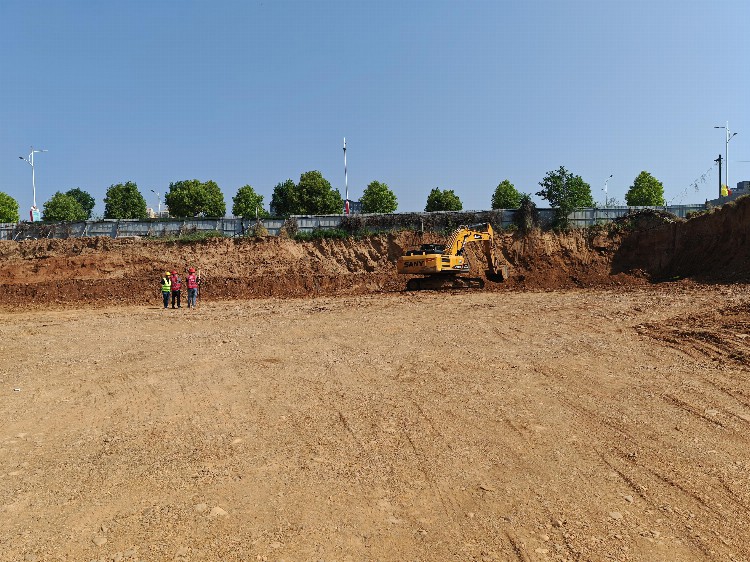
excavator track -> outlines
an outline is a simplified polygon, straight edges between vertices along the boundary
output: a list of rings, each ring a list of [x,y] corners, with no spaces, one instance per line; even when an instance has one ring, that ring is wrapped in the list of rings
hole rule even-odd
[[[435,276],[431,277],[415,278],[408,280],[406,288],[409,291],[432,290],[469,289],[482,289],[485,284],[483,278],[478,278],[451,276]]]

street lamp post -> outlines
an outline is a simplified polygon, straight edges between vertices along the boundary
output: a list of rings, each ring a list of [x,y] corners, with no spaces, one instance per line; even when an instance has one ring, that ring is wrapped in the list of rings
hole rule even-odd
[[[613,174],[610,174],[605,181],[604,187],[605,197],[605,208],[608,208],[608,182],[613,176]]]
[[[721,129],[725,129],[726,134],[725,139],[725,156],[724,160],[725,172],[725,183],[728,189],[730,189],[730,184],[728,172],[728,146],[729,142],[732,138],[738,134],[737,132],[731,133],[728,126],[728,120],[725,126],[714,126],[714,128]]]
[[[158,204],[157,218],[161,218],[161,198],[160,193],[156,192],[155,190],[151,189],[150,191],[156,195]]]
[[[23,160],[28,163],[31,167],[32,171],[32,179],[33,201],[33,205],[31,209],[31,217],[32,223],[35,219],[38,220],[38,211],[36,203],[35,193],[35,181],[34,158],[34,154],[48,151],[44,149],[40,150],[35,150],[32,146],[28,157],[19,156],[19,158]]]
[[[345,182],[345,202],[344,213],[348,216],[350,213],[350,205],[348,191],[348,180],[346,158],[346,141],[344,136],[343,145],[344,162]]]

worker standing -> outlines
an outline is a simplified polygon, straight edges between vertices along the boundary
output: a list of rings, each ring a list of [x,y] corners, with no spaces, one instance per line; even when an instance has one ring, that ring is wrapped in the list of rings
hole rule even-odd
[[[188,275],[186,279],[188,292],[188,308],[195,308],[197,299],[198,291],[200,280],[196,273],[196,268],[190,267],[188,271]]]
[[[164,308],[167,309],[169,306],[170,297],[171,293],[171,273],[167,270],[161,280],[161,288]]]
[[[173,309],[177,308],[181,308],[181,281],[179,276],[176,270],[172,270],[170,278],[171,282],[171,305]]]

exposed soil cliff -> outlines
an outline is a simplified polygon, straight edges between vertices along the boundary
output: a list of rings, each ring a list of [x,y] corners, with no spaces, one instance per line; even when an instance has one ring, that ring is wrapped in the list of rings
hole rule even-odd
[[[211,239],[201,242],[164,242],[151,240],[94,238],[0,242],[0,305],[10,306],[120,302],[147,303],[158,299],[158,283],[163,270],[176,268],[183,273],[189,265],[201,269],[203,298],[219,299],[345,295],[399,291],[405,287],[405,279],[396,273],[395,262],[406,248],[426,242],[441,242],[443,237],[432,233],[399,232],[360,239],[301,242],[280,238],[252,239]],[[565,288],[640,285],[646,282],[690,277],[702,282],[732,282],[750,278],[748,231],[750,220],[750,198],[690,220],[644,225],[615,233],[590,229],[566,233],[538,232],[525,236],[515,233],[500,233],[496,240],[499,253],[511,269],[511,279],[501,284],[488,282],[487,291],[520,289],[539,290]],[[484,259],[478,246],[469,246],[469,256],[475,273],[483,275]]]

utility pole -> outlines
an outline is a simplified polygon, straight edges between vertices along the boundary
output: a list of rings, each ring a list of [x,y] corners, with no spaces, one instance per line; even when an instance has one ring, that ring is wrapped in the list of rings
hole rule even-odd
[[[719,196],[721,199],[722,195],[722,156],[723,155],[719,154],[717,159],[713,161],[718,163],[719,171]]]

